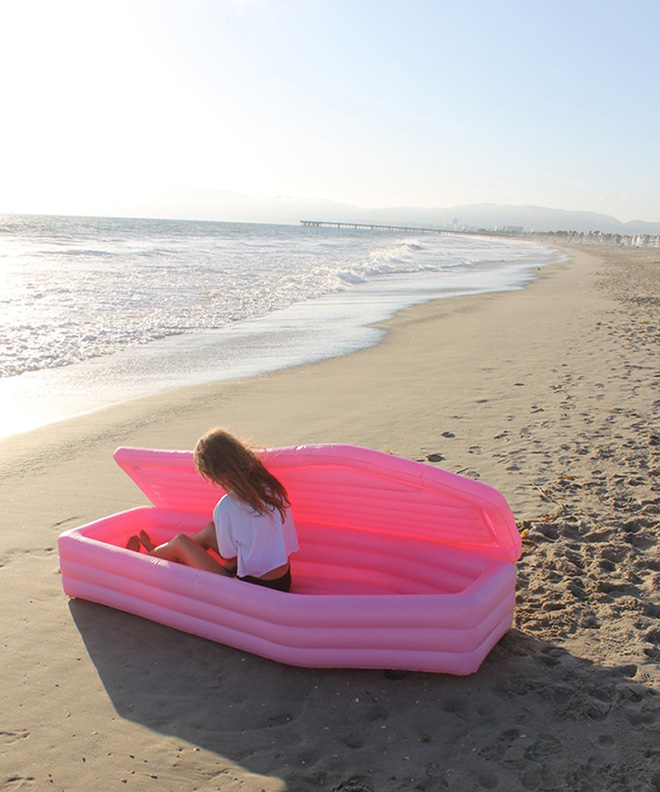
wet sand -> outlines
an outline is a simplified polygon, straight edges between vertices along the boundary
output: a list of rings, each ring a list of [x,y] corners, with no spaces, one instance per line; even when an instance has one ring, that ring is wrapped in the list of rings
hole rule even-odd
[[[3,507],[0,559],[4,602],[0,790],[166,790],[394,792],[401,790],[660,790],[660,540],[658,350],[660,319],[660,253],[651,250],[571,249],[572,261],[539,272],[539,279],[522,290],[431,302],[396,315],[382,344],[345,357],[245,380],[185,389],[127,403],[0,442],[0,490]],[[503,491],[524,536],[514,627],[472,677],[460,678],[429,674],[289,668],[87,602],[67,600],[61,588],[55,539],[63,529],[146,501],[110,458],[118,444],[190,449],[201,432],[217,423],[265,446],[340,441],[386,450],[479,479]]]

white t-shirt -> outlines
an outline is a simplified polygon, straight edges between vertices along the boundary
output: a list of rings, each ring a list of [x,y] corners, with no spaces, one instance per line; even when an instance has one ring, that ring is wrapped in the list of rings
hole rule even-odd
[[[278,510],[269,511],[259,514],[237,497],[233,492],[228,492],[216,505],[213,516],[219,552],[225,558],[237,557],[237,573],[239,577],[248,576],[259,577],[274,569],[287,563],[289,555],[299,549],[297,537],[290,509],[286,510],[283,523]]]

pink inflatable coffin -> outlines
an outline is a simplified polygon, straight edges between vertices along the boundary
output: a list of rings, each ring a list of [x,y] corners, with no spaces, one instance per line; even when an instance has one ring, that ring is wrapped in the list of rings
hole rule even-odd
[[[292,559],[293,588],[287,594],[125,550],[127,538],[144,528],[156,541],[165,541],[176,533],[199,531],[210,519],[213,507],[222,493],[196,474],[191,453],[120,448],[114,458],[154,504],[129,510],[63,533],[58,539],[64,589],[68,595],[111,606],[222,643],[284,663],[302,666],[402,669],[460,674],[472,674],[512,623],[516,576],[514,564],[521,552],[520,536],[503,495],[486,485],[427,465],[366,449],[339,445],[318,445],[266,450],[261,455],[265,464],[288,488],[301,548]]]

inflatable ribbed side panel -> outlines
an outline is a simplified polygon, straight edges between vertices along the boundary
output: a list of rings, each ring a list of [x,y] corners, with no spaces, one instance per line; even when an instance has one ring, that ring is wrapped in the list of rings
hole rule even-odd
[[[520,555],[520,540],[513,517],[501,494],[487,486],[432,467],[374,451],[346,446],[312,446],[265,451],[262,460],[288,488],[302,549],[292,559],[293,591],[282,593],[126,550],[126,538],[144,528],[159,542],[181,532],[192,533],[204,526],[220,493],[194,472],[191,453],[119,448],[115,458],[155,505],[132,509],[62,533],[58,542],[65,593],[119,609],[270,659],[299,666],[389,668],[461,674],[473,673],[512,623],[516,574],[513,563]]]

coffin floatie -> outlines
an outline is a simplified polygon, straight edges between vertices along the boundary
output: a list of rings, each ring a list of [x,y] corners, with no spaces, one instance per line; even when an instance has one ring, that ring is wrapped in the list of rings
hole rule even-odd
[[[190,452],[119,448],[115,460],[145,493],[153,505],[131,509],[61,533],[58,542],[64,591],[69,595],[99,603],[280,662],[299,666],[401,669],[458,674],[472,674],[512,624],[516,575],[514,564],[521,554],[521,540],[512,514],[502,494],[487,485],[427,465],[373,450],[343,445],[313,445],[265,450],[259,456],[288,489],[301,549],[292,558],[293,589],[288,594],[126,550],[127,538],[144,529],[159,543],[180,532],[193,533],[205,526],[222,492],[196,473]]]

